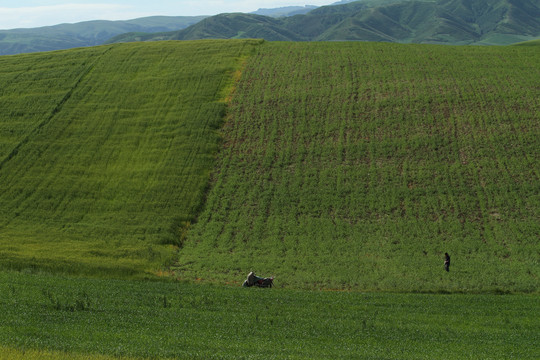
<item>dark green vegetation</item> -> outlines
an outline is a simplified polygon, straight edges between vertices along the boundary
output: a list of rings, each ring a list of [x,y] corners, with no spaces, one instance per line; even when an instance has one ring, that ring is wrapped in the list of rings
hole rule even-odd
[[[90,21],[73,24],[64,24],[45,27],[26,29],[0,30],[0,55],[4,55],[55,50],[67,49],[71,48],[100,45],[114,36],[131,32],[140,32],[151,33],[180,30],[194,24],[206,17],[205,16],[187,17],[177,17],[155,16],[125,21]]]
[[[406,43],[473,44],[508,44],[532,39],[540,37],[540,4],[538,0],[440,0],[410,1],[404,0],[370,1],[365,0],[340,5],[317,8],[307,14],[278,19],[254,14],[222,14],[208,18],[186,29],[157,36],[157,39],[189,40],[211,38],[261,38],[274,41],[318,41],[341,40],[378,41]],[[129,37],[118,36],[117,41],[131,41]],[[153,35],[138,37],[144,40],[152,40]]]
[[[331,359],[444,359],[533,359],[540,351],[539,323],[540,305],[537,296],[378,294],[366,294],[351,292],[323,292],[283,290],[265,290],[181,284],[79,279],[9,273],[0,273],[0,307],[2,314],[0,325],[0,343],[19,349],[46,349],[67,352],[73,356],[78,353],[105,354],[135,357],[187,359]],[[29,352],[25,359],[42,359]]]
[[[501,291],[538,292],[540,246],[538,242],[540,198],[540,106],[539,101],[540,55],[537,47],[454,47],[450,46],[349,43],[264,43],[247,63],[229,110],[229,118],[223,131],[224,143],[205,208],[179,254],[178,275],[189,280],[197,277],[214,281],[240,281],[248,271],[276,276],[280,284],[292,287],[402,291],[455,292]],[[450,273],[444,272],[442,265],[445,251],[454,256]]]
[[[219,145],[217,130],[221,125],[226,106],[225,101],[235,71],[256,41],[226,42],[205,41],[118,45],[47,53],[2,57],[0,61],[0,224],[0,247],[1,267],[21,269],[31,267],[80,274],[115,276],[138,276],[158,269],[170,260],[183,240],[185,228],[194,218],[200,206]]]

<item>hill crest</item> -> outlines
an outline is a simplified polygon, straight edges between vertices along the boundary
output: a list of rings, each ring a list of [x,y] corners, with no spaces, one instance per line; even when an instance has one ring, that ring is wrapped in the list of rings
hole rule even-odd
[[[61,24],[36,28],[4,30],[0,30],[0,55],[10,55],[24,53],[49,51],[100,45],[118,35],[133,32],[144,33],[169,32],[185,28],[192,25],[205,18],[206,16],[183,17],[165,16],[152,16],[132,20],[118,21],[95,20],[71,24]]]
[[[441,0],[435,1],[397,0],[389,0],[384,2],[366,1],[351,2],[341,5],[319,7],[304,15],[275,19],[252,14],[221,14],[207,19],[186,29],[166,34],[160,34],[159,39],[190,40],[216,38],[261,38],[272,41],[331,41],[342,40],[377,41],[408,43],[461,44],[508,44],[533,39],[540,36],[540,4],[533,0]],[[121,42],[130,40],[119,35],[114,41]],[[152,40],[152,36],[145,36],[143,40]]]

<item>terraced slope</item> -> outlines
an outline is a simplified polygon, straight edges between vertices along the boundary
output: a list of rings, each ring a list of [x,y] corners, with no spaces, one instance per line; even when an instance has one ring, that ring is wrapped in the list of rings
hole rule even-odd
[[[538,291],[540,247],[538,240],[540,199],[540,91],[538,87],[540,59],[537,47],[480,48],[360,43],[265,43],[248,62],[232,102],[224,132],[225,141],[206,206],[180,254],[177,273],[187,279],[202,278],[212,281],[241,281],[248,271],[276,276],[279,284],[297,287],[398,291]],[[449,252],[453,258],[450,273],[443,272],[443,253]]]
[[[118,275],[137,275],[156,270],[170,259],[181,239],[183,226],[193,219],[200,205],[219,144],[217,129],[221,126],[225,108],[225,95],[232,84],[234,73],[255,41],[216,42],[215,41],[116,45],[67,51],[0,58],[0,220],[0,254],[2,267],[19,269],[30,267],[75,273]]]

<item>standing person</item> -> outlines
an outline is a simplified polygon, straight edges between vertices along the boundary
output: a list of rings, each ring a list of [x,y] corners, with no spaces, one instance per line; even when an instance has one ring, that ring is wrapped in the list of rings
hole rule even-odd
[[[445,256],[444,267],[447,272],[449,272],[450,261],[450,257],[448,253],[445,253]]]

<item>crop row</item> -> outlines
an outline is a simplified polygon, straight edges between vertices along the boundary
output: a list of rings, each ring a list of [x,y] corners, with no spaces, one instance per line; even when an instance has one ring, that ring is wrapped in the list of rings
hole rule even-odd
[[[184,226],[192,220],[200,206],[219,142],[216,130],[222,122],[225,106],[220,91],[231,84],[233,71],[240,65],[239,58],[252,47],[250,41],[222,42],[200,42],[116,45],[60,52],[1,58],[0,81],[5,84],[0,91],[0,252],[6,260],[1,266],[17,268],[35,267],[79,273],[128,275],[158,269],[173,256]]]
[[[273,274],[290,286],[401,290],[483,290],[499,288],[530,292],[537,288],[539,181],[539,149],[538,58],[536,50],[522,51],[515,48],[449,47],[351,43],[278,43],[261,46],[257,55],[250,59],[235,93],[223,133],[225,143],[206,207],[180,255],[179,274],[185,278],[238,279],[250,270]],[[453,254],[455,262],[449,275],[442,271],[443,253]]]

